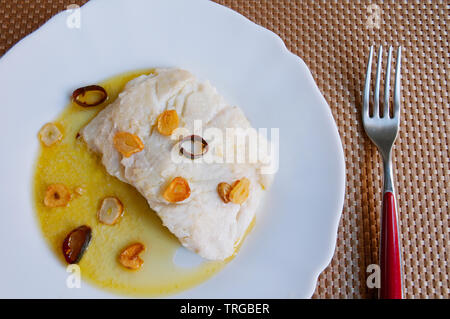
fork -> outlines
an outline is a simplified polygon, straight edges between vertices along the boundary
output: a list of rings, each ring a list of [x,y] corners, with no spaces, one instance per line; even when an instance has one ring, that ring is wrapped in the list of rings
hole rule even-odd
[[[398,133],[400,116],[400,79],[401,57],[401,47],[398,47],[395,73],[394,104],[393,111],[391,116],[389,108],[390,74],[391,69],[392,47],[389,47],[385,78],[383,113],[380,116],[380,85],[381,69],[383,50],[381,45],[379,49],[376,73],[374,97],[372,115],[369,110],[371,69],[374,48],[371,46],[367,68],[363,98],[362,122],[366,133],[371,140],[377,147],[383,161],[384,175],[384,181],[383,185],[384,189],[381,219],[380,258],[380,266],[381,274],[380,281],[379,298],[384,299],[403,299],[402,272],[402,263],[400,251],[400,243],[397,213],[396,197],[394,191],[391,155],[392,148]]]

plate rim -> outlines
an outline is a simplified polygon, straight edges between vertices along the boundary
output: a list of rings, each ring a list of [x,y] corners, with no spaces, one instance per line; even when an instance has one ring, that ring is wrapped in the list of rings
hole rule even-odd
[[[316,288],[319,276],[331,262],[336,248],[338,229],[344,206],[346,181],[346,173],[345,158],[342,141],[340,137],[338,128],[328,103],[319,88],[310,70],[303,59],[291,52],[278,34],[252,21],[244,15],[225,6],[212,1],[204,0],[190,0],[192,1],[203,2],[203,4],[218,8],[227,14],[238,16],[241,21],[240,22],[252,27],[257,32],[267,33],[272,39],[278,43],[278,46],[285,56],[291,59],[295,59],[297,63],[301,63],[308,72],[308,76],[312,79],[312,83],[315,90],[314,94],[321,98],[328,107],[325,113],[333,126],[332,130],[334,142],[338,147],[337,160],[340,168],[339,172],[339,178],[341,182],[340,188],[337,190],[339,202],[336,206],[336,211],[333,215],[335,220],[329,222],[332,224],[333,232],[329,248],[326,254],[321,258],[322,262],[314,264],[314,270],[312,276],[313,280],[308,294],[311,298]],[[0,65],[7,64],[11,56],[28,42],[34,38],[38,38],[40,34],[44,32],[57,22],[63,15],[67,14],[67,10],[64,10],[54,15],[38,28],[21,39],[5,52],[0,59]],[[103,2],[109,1],[114,6],[114,2],[110,0],[91,0],[80,7],[81,11],[86,10],[90,7]],[[118,298],[123,297],[122,295],[114,294]],[[180,0],[169,0],[175,2]],[[117,2],[122,0],[114,0]],[[96,289],[100,289],[94,286]]]

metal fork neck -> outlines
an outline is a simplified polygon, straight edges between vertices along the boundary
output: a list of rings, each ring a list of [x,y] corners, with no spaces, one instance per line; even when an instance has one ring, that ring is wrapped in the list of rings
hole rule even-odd
[[[384,184],[383,182],[384,193],[388,192],[392,192],[394,194],[393,173],[392,163],[391,158],[391,150],[388,151],[390,152],[385,153],[381,153],[383,161],[384,177]]]

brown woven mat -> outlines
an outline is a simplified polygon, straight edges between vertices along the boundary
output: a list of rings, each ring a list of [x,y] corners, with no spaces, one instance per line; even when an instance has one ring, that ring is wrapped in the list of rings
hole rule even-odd
[[[394,153],[394,160],[402,238],[406,296],[410,298],[449,298],[449,227],[448,223],[449,177],[448,141],[450,122],[449,91],[448,78],[450,57],[448,28],[450,7],[447,1],[386,1],[368,2],[364,1],[218,0],[218,2],[230,7],[281,36],[290,50],[301,57],[307,64],[331,108],[339,129],[346,157],[347,185],[344,210],[338,233],[337,247],[331,265],[320,275],[314,298],[370,298],[376,295],[375,291],[366,287],[366,267],[378,261],[379,214],[381,201],[382,171],[377,151],[365,135],[361,126],[359,113],[364,74],[369,44],[403,46],[403,102],[401,129]],[[0,56],[20,39],[34,30],[53,15],[73,3],[82,4],[85,0],[0,0]]]

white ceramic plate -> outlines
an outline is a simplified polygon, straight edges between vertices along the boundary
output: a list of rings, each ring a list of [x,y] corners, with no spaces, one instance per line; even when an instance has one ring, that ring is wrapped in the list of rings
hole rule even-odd
[[[93,0],[81,8],[81,28],[68,28],[67,20],[73,12],[61,12],[5,54],[0,61],[0,104],[2,124],[0,128],[0,253],[0,297],[66,297],[70,298],[112,297],[116,296],[84,283],[80,289],[66,288],[67,273],[45,243],[37,224],[31,201],[31,184],[34,161],[38,147],[37,132],[44,123],[54,118],[64,108],[73,89],[83,85],[92,84],[119,73],[140,68],[175,66],[188,69],[202,79],[209,79],[230,103],[241,106],[255,128],[280,128],[280,166],[267,203],[259,213],[258,222],[237,257],[218,274],[208,281],[174,297],[219,298],[286,298],[311,297],[318,275],[329,263],[333,254],[344,195],[345,171],[343,153],[338,133],[329,108],[317,87],[305,63],[287,50],[281,39],[273,33],[255,24],[233,11],[209,1],[191,0]]]

